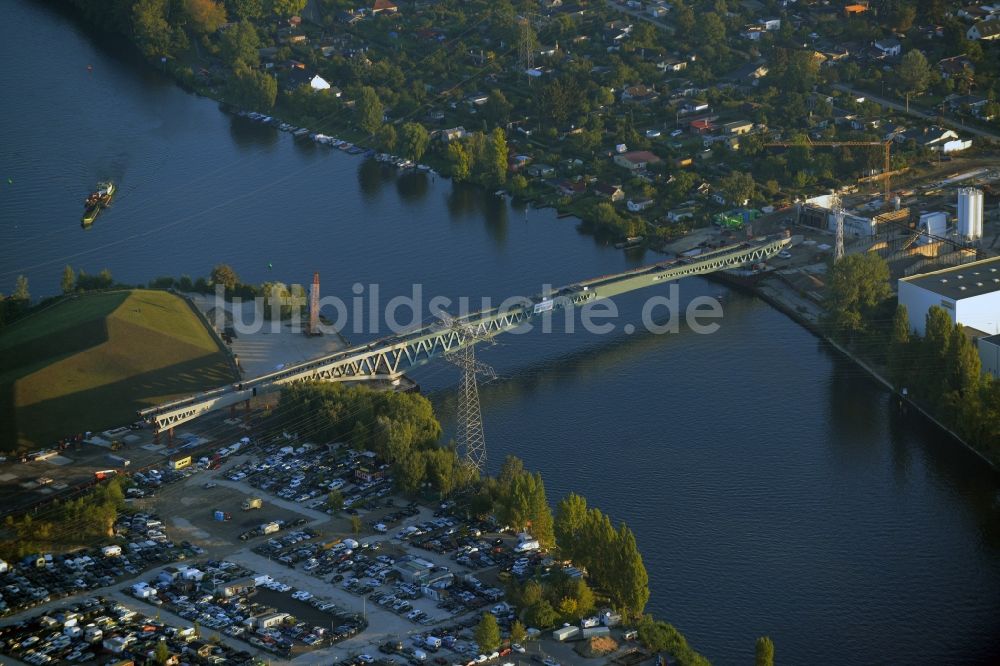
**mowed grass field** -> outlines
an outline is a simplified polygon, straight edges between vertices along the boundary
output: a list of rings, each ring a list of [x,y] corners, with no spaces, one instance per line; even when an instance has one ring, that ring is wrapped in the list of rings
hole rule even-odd
[[[60,438],[89,430],[98,431],[136,421],[136,410],[171,398],[223,385],[235,379],[224,352],[186,301],[179,297],[162,291],[134,290],[117,292],[84,294],[61,302],[0,331],[0,449],[10,451],[50,445]]]

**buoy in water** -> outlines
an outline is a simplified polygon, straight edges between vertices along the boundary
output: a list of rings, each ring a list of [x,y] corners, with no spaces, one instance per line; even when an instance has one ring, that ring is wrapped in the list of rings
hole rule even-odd
[[[92,64],[88,64],[87,66],[87,70],[89,71],[93,71],[93,66]]]

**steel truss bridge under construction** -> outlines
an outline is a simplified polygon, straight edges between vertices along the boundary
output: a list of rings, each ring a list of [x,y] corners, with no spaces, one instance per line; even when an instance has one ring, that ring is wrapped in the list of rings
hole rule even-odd
[[[407,371],[425,364],[443,354],[456,351],[489,337],[515,329],[550,312],[573,308],[635,290],[680,279],[760,263],[777,254],[790,243],[790,236],[760,238],[705,252],[693,257],[680,257],[623,272],[581,281],[522,301],[510,308],[485,310],[456,318],[449,323],[437,322],[360,346],[353,347],[254,378],[141,410],[138,415],[160,432],[195,419],[207,413],[246,402],[257,395],[279,390],[282,385],[305,381],[346,381],[397,380]]]

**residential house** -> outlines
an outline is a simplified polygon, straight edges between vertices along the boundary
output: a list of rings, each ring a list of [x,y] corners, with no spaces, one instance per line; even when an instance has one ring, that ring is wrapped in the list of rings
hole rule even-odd
[[[374,4],[371,11],[372,15],[385,14],[396,14],[399,10],[397,4],[391,0],[375,0]]]
[[[337,14],[337,20],[342,23],[348,25],[353,25],[363,19],[363,14],[352,9],[348,11],[339,11]]]
[[[776,31],[780,30],[781,26],[781,19],[776,17],[769,17],[758,20],[758,24],[763,26],[765,30],[769,32]]]
[[[666,218],[669,222],[676,223],[684,220],[693,218],[696,211],[693,200],[682,204],[680,208],[673,209],[667,212]]]
[[[877,118],[865,118],[857,117],[852,119],[850,123],[851,128],[858,131],[877,129],[881,123],[881,119]]]
[[[651,5],[646,9],[649,15],[654,18],[664,18],[667,14],[667,7],[660,5]]]
[[[232,597],[246,594],[254,591],[256,587],[255,577],[249,576],[247,577],[239,578],[216,586],[216,589],[225,597]]]
[[[650,198],[641,198],[639,199],[629,199],[626,204],[627,208],[630,212],[640,212],[652,207],[656,202]]]
[[[602,183],[598,183],[594,188],[594,191],[601,197],[609,199],[613,202],[621,201],[624,198],[625,194],[621,186]]]
[[[740,33],[740,37],[753,41],[759,41],[766,32],[766,30],[764,26],[757,24],[746,24]]]
[[[660,60],[656,62],[656,67],[662,71],[667,72],[680,72],[687,68],[687,62],[686,60],[674,57],[668,57]]]
[[[626,87],[622,92],[620,98],[623,103],[628,101],[642,103],[653,101],[659,97],[654,89],[642,84]]]
[[[525,170],[527,174],[532,177],[549,177],[555,175],[555,168],[550,165],[542,163],[537,163],[530,166]]]
[[[972,78],[975,70],[971,61],[967,58],[965,54],[942,59],[938,61],[937,66],[939,72],[942,78],[947,79],[953,79]]]
[[[972,141],[968,139],[962,140],[954,130],[934,126],[924,128],[918,128],[902,133],[897,137],[897,141],[908,141],[912,139],[920,146],[933,151],[939,151],[945,153],[955,152],[971,147]]]
[[[539,0],[540,5],[542,9],[553,9],[561,7],[563,4],[562,0]]]
[[[622,167],[633,171],[647,168],[647,166],[657,164],[662,161],[659,157],[649,151],[631,151],[615,155],[613,158],[614,163]]]
[[[876,50],[884,57],[895,57],[901,55],[902,46],[898,39],[894,37],[887,38],[875,41],[873,45]]]
[[[864,13],[868,10],[868,6],[865,4],[861,4],[851,4],[844,7],[844,12],[845,16],[849,18],[859,16]]]
[[[725,133],[733,135],[738,135],[750,133],[754,126],[753,122],[745,120],[739,120],[722,124],[722,128]]]
[[[990,41],[1000,39],[1000,20],[989,20],[989,21],[978,23],[969,28],[967,32],[967,38],[970,40],[977,40]]]
[[[465,100],[470,104],[477,106],[481,106],[485,105],[488,100],[488,94],[479,92],[469,95]]]
[[[692,134],[703,135],[709,134],[717,128],[715,126],[710,119],[704,118],[694,120],[689,123],[689,129]]]
[[[726,81],[740,85],[756,85],[760,78],[766,76],[769,70],[763,62],[757,62],[755,63],[749,63],[736,69],[722,77]]]
[[[576,181],[564,180],[559,183],[557,189],[563,196],[572,197],[582,194],[586,192],[586,183],[583,179]]]
[[[463,139],[467,134],[465,128],[461,126],[452,128],[441,130],[439,136],[446,143]]]
[[[710,109],[709,105],[707,102],[696,100],[691,100],[683,103],[679,109],[679,113],[683,115],[687,115],[695,113],[706,112]]]
[[[307,85],[312,91],[324,90],[328,90],[332,87],[327,81],[317,74],[307,71],[303,63],[293,62],[288,74],[286,87],[292,89]]]
[[[985,97],[980,95],[961,95],[953,94],[944,98],[943,102],[947,103],[952,111],[957,111],[967,109],[974,110],[987,104],[989,100]]]

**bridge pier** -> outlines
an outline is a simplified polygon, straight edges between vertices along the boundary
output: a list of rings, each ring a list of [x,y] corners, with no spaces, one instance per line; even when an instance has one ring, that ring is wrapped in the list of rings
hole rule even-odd
[[[160,443],[160,431],[158,428],[154,431],[153,440],[153,444],[155,445],[159,445]]]
[[[172,426],[167,429],[168,445],[172,445],[174,440],[174,430],[173,426]]]
[[[236,416],[236,405],[234,404],[230,406],[230,418],[235,418]]]

